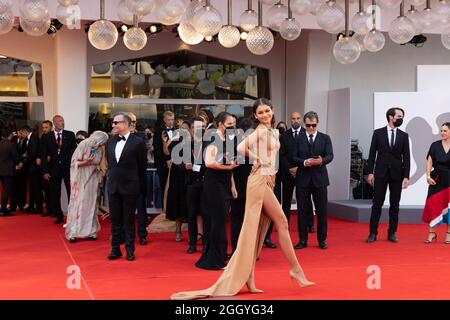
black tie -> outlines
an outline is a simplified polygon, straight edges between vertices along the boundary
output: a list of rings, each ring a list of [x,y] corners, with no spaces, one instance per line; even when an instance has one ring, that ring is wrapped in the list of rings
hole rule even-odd
[[[296,129],[294,132],[294,138],[295,140],[298,136],[298,132]]]
[[[393,148],[394,146],[394,129],[391,129],[391,134],[390,147]]]
[[[118,136],[118,141],[123,141],[121,140],[126,141],[126,140],[124,136]]]
[[[57,141],[58,150],[58,154],[60,154],[61,150],[61,133],[59,133],[61,132],[57,133],[57,139],[56,143]]]
[[[313,137],[315,135],[311,134],[309,136],[309,142],[311,146],[312,146],[314,142]]]

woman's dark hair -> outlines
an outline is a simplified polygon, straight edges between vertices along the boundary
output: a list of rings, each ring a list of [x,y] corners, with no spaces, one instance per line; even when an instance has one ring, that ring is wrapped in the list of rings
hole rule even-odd
[[[252,119],[254,122],[255,127],[259,125],[259,120],[255,117],[256,111],[259,106],[265,105],[269,106],[273,111],[273,106],[272,102],[268,99],[264,98],[259,98],[254,102],[252,110]],[[275,123],[275,115],[273,115],[271,122],[272,129],[274,127]]]
[[[184,120],[182,124],[186,124],[189,128],[191,128],[192,122],[188,120]]]
[[[450,128],[450,122],[446,122],[442,124],[442,126],[446,126],[449,130]]]
[[[232,115],[230,113],[226,112],[221,112],[216,116],[215,120],[217,129],[219,127],[219,123],[224,123],[228,117],[232,117]]]
[[[89,135],[86,131],[82,130],[78,130],[80,131],[76,132],[75,136],[81,135],[82,136],[86,139],[90,136]]]
[[[286,122],[282,121],[278,122],[278,124],[276,125],[276,129],[279,129],[280,127],[280,125],[285,125],[283,126],[287,129],[288,128]]]

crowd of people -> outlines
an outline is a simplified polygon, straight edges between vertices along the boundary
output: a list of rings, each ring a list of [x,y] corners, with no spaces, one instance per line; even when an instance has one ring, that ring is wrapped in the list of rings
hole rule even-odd
[[[278,228],[279,243],[286,255],[290,255],[281,229],[289,227],[292,197],[296,191],[298,241],[292,248],[299,249],[307,248],[309,235],[316,233],[319,248],[327,250],[327,187],[330,183],[326,167],[333,159],[333,150],[330,136],[318,131],[319,115],[311,110],[303,116],[298,112],[290,114],[290,129],[284,121],[275,125],[271,101],[259,98],[255,103],[251,118],[239,118],[227,112],[220,112],[215,118],[209,110],[203,110],[190,120],[175,120],[174,112],[166,111],[163,115],[163,125],[155,129],[139,127],[135,114],[122,112],[114,115],[111,132],[95,131],[90,134],[82,130],[76,133],[64,129],[64,118],[58,115],[37,125],[33,130],[26,125],[20,128],[2,127],[0,147],[0,178],[2,186],[1,216],[11,216],[17,211],[54,217],[56,225],[64,223],[64,215],[61,206],[61,188],[63,182],[67,193],[68,205],[67,219],[64,226],[67,239],[74,244],[79,239],[95,240],[100,229],[98,218],[99,198],[105,197],[108,204],[111,221],[111,252],[107,258],[113,260],[122,257],[120,246],[124,243],[128,260],[134,260],[136,230],[140,245],[147,245],[149,217],[147,207],[154,206],[162,209],[167,219],[175,221],[175,241],[183,242],[182,224],[188,222],[187,254],[195,253],[201,244],[201,254],[195,266],[205,269],[223,269],[237,250],[242,227],[250,209],[249,177],[254,175],[257,156],[250,151],[239,152],[240,145],[270,116],[270,131],[277,144],[274,158],[259,169],[274,178],[272,188],[285,218],[273,222]],[[379,219],[387,188],[390,192],[389,227],[387,238],[392,242],[399,242],[397,236],[399,205],[402,189],[408,188],[410,167],[408,134],[400,129],[405,111],[397,107],[386,112],[387,126],[374,131],[369,156],[369,170],[368,181],[374,188],[372,212],[367,243],[377,241]],[[441,140],[433,143],[427,156],[427,181],[430,186],[422,220],[430,225],[429,236],[425,242],[431,244],[437,237],[435,226],[447,223],[446,243],[450,243],[450,232],[448,218],[450,153],[450,123],[441,126]],[[272,226],[269,220],[261,242],[266,248],[277,248],[271,240]],[[231,235],[227,236],[227,218],[229,214]],[[157,175],[149,175],[147,168],[155,168]],[[227,252],[229,239],[232,250]],[[264,217],[273,217],[266,211]]]

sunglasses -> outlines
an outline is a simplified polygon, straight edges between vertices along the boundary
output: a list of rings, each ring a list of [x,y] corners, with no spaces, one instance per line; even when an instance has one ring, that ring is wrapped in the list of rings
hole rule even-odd
[[[318,125],[316,124],[305,124],[306,127],[310,127],[314,128]]]
[[[112,124],[116,125],[120,123],[124,123],[126,121],[113,121]]]

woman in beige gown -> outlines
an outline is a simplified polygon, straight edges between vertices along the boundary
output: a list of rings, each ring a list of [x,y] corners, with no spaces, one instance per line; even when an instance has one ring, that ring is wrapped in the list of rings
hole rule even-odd
[[[315,284],[307,280],[295,254],[289,233],[287,220],[273,192],[276,170],[275,166],[277,154],[279,147],[279,133],[273,129],[274,117],[273,107],[270,101],[266,99],[258,99],[253,106],[253,115],[258,126],[254,132],[246,137],[238,146],[238,151],[253,160],[253,169],[248,179],[247,186],[247,196],[244,219],[238,242],[237,248],[221,276],[213,286],[203,290],[175,293],[170,298],[174,300],[186,300],[220,296],[234,296],[246,285],[250,293],[258,293],[263,292],[256,288],[254,278],[254,269],[257,258],[261,250],[266,232],[272,220],[278,231],[279,242],[282,250],[290,266],[289,276],[295,279],[302,288]]]

